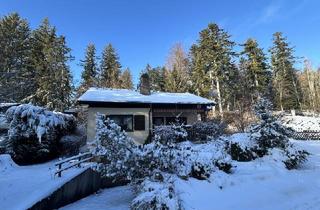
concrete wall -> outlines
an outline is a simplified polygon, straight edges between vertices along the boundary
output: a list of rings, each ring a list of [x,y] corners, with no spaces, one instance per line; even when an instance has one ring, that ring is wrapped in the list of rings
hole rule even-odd
[[[28,210],[40,210],[57,209],[63,206],[67,205],[87,196],[96,192],[101,188],[107,188],[124,185],[130,183],[126,180],[120,179],[114,182],[111,179],[101,178],[100,174],[96,172],[89,168],[66,183],[57,190],[47,197],[38,202]]]
[[[76,201],[89,195],[95,192],[100,189],[101,181],[100,175],[96,172],[91,169],[87,169],[82,173],[65,184],[46,198],[40,201],[30,208],[28,209],[34,210],[56,209]]]
[[[88,141],[92,141],[95,137],[96,115],[98,113],[109,115],[144,115],[145,117],[145,130],[143,131],[139,131],[127,132],[127,134],[133,138],[138,144],[143,144],[147,138],[149,134],[149,114],[150,108],[109,108],[93,107],[89,107],[88,110],[87,132],[87,139]]]

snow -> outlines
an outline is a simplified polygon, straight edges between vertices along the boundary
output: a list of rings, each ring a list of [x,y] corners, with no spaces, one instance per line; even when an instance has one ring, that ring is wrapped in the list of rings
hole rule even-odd
[[[205,98],[188,93],[176,93],[154,92],[149,95],[145,95],[141,94],[137,91],[124,89],[107,89],[91,88],[85,92],[78,100],[80,103],[93,102],[121,102],[144,103],[158,103],[181,104],[204,104],[213,105],[214,102]]]
[[[4,209],[17,210],[26,209],[30,207],[38,201],[44,198],[49,195],[56,190],[65,183],[71,179],[85,170],[87,168],[72,168],[64,172],[60,178],[54,176],[55,166],[53,161],[48,163],[26,166],[19,166],[14,163],[11,159],[9,155],[0,155],[0,209]]]
[[[228,141],[231,143],[237,143],[240,147],[244,149],[244,148],[249,147],[252,145],[253,145],[253,141],[251,141],[249,137],[249,133],[238,133],[234,134],[228,137]]]
[[[62,208],[59,209],[62,210],[89,210],[87,209],[102,210],[110,209],[115,210],[129,210],[130,208],[131,201],[133,200],[134,196],[132,190],[130,186],[120,186],[122,187],[118,187],[107,189],[105,189],[97,193],[82,199],[74,203],[68,205]]]
[[[318,195],[320,191],[320,142],[314,141],[291,141],[295,144],[303,148],[312,153],[308,161],[302,169],[296,170],[290,170],[285,169],[283,163],[279,160],[278,153],[274,150],[273,155],[260,158],[250,162],[232,162],[237,166],[233,174],[226,174],[222,172],[214,172],[208,181],[201,181],[194,179],[184,180],[178,179],[175,184],[178,189],[182,203],[186,210],[191,209],[211,210],[213,208],[221,210],[253,210],[257,209],[266,210],[291,210],[319,209],[320,199]]]
[[[17,103],[0,103],[0,108],[7,108],[13,106],[20,105]]]
[[[41,144],[41,139],[48,131],[54,127],[66,128],[69,121],[73,120],[73,116],[64,114],[57,112],[53,112],[49,111],[44,108],[38,106],[34,106],[30,104],[23,104],[21,105],[12,107],[7,110],[6,115],[7,121],[11,122],[10,123],[10,128],[8,132],[9,136],[12,135],[16,135],[20,132],[26,136],[30,136],[30,132],[33,131],[35,132]]]
[[[284,126],[291,128],[296,131],[298,132],[309,131],[319,131],[320,133],[320,118],[318,117],[299,116],[284,116],[281,120]]]
[[[307,141],[289,140],[295,145],[310,152],[311,154],[306,164],[301,168],[297,170],[287,170],[281,160],[281,151],[273,148],[272,155],[265,156],[250,162],[231,162],[236,166],[232,174],[227,174],[221,171],[214,171],[208,180],[200,180],[189,178],[188,180],[176,179],[174,181],[175,190],[180,198],[182,205],[186,210],[209,210],[213,209],[226,210],[261,210],[315,210],[319,209],[320,199],[318,195],[320,191],[320,141]],[[88,197],[62,208],[63,210],[102,209],[117,209],[122,210],[129,209],[130,204],[134,198],[129,186],[123,186],[110,189],[106,189],[97,194]],[[248,135],[239,133],[229,137],[232,141],[245,144],[244,142],[248,141]],[[194,146],[196,150],[200,150],[206,153],[212,149],[210,144],[199,144]],[[185,143],[186,147],[191,143]]]

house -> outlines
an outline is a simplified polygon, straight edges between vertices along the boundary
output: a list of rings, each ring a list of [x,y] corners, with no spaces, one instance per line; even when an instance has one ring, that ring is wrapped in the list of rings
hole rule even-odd
[[[188,93],[172,93],[143,91],[144,89],[140,87],[140,92],[132,90],[122,89],[109,89],[89,88],[78,100],[79,104],[87,106],[88,110],[87,129],[87,140],[90,141],[94,139],[95,135],[96,114],[99,113],[105,114],[119,125],[139,144],[143,144],[147,140],[151,133],[154,126],[163,125],[168,125],[177,121],[186,124],[190,124],[199,120],[205,120],[207,113],[215,103],[212,101],[205,98]]]

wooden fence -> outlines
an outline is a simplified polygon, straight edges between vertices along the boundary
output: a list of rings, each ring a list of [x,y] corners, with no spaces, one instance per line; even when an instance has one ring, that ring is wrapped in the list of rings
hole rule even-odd
[[[92,153],[88,152],[87,153],[83,153],[69,158],[64,159],[55,163],[55,165],[57,168],[55,175],[58,175],[58,177],[61,177],[63,171],[67,170],[73,167],[80,167],[81,165],[81,163],[88,162],[93,158],[93,157]],[[70,164],[67,164],[68,163]]]

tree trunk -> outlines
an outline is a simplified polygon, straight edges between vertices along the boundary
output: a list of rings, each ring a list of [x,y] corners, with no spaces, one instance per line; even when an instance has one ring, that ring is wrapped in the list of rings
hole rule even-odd
[[[217,90],[218,98],[219,112],[222,117],[223,117],[222,101],[221,97],[220,84],[219,79],[220,78],[216,77],[216,86]]]

